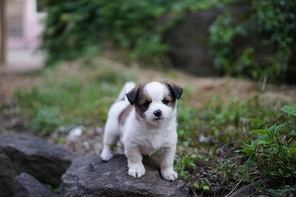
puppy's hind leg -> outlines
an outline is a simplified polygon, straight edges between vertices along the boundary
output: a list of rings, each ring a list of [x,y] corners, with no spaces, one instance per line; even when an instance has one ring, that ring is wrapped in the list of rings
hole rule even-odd
[[[115,126],[111,124],[106,124],[104,136],[103,143],[103,149],[101,154],[101,158],[103,161],[107,161],[111,159],[113,157],[113,153],[114,145],[115,147],[119,137],[119,129]]]

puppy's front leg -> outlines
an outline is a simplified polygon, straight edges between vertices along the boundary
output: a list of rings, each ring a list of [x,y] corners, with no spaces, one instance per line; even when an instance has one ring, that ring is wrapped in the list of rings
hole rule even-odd
[[[176,148],[177,147],[173,146],[171,147],[167,147],[163,149],[162,148],[161,155],[161,174],[163,178],[169,181],[175,181],[178,177],[178,173],[175,171],[173,166],[175,154]]]
[[[140,177],[144,175],[145,173],[145,169],[143,164],[142,161],[143,158],[141,153],[139,149],[139,147],[125,147],[125,149],[124,151],[128,161],[128,165],[129,171],[128,169],[128,174],[133,177]]]

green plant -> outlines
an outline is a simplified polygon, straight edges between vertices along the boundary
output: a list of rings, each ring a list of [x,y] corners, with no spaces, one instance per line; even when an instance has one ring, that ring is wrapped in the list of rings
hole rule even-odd
[[[193,170],[196,166],[195,161],[197,160],[197,156],[196,154],[191,152],[192,153],[186,153],[182,155],[177,158],[177,162],[175,163],[174,168],[179,174],[179,177],[182,179],[186,180],[190,180],[190,171],[194,171]]]
[[[181,158],[177,159],[177,161],[175,165],[174,164],[174,168],[179,174],[179,176],[181,179],[188,180],[190,179],[190,174],[188,170],[191,168],[191,169],[195,167],[195,163],[192,160],[189,155],[183,155]]]
[[[296,18],[294,11],[296,7],[296,2],[291,0],[285,1],[276,1],[268,0],[264,1],[256,0],[251,0],[251,11],[244,16],[236,19],[233,14],[227,9],[213,22],[209,29],[210,34],[208,43],[209,43],[210,52],[214,60],[214,65],[216,69],[225,74],[234,76],[241,75],[248,76],[252,78],[262,80],[262,79],[274,82],[282,81],[287,71],[288,67],[295,67],[291,62],[292,58],[293,44],[296,41],[294,35],[296,31],[296,26],[294,22]],[[236,40],[247,39],[255,35],[260,38],[261,42],[256,45],[247,44],[244,46],[237,46]],[[241,3],[246,1],[237,1]]]
[[[294,187],[296,179],[296,132],[295,117],[291,117],[291,120],[279,125],[275,125],[267,129],[254,130],[249,131],[258,135],[257,139],[253,140],[248,144],[246,143],[244,148],[239,151],[248,154],[248,159],[245,164],[245,167],[247,171],[252,168],[256,167],[262,175],[275,178],[283,187],[289,187],[290,190],[285,190],[287,195],[291,192],[296,191],[296,188]],[[282,108],[282,111],[286,112],[292,116],[296,116],[295,115],[296,106],[286,106]],[[269,191],[275,191],[274,189]],[[281,192],[285,192],[282,189]]]
[[[134,1],[130,0],[124,1],[91,0],[79,1],[60,1],[44,0],[47,10],[48,16],[45,22],[47,28],[43,34],[43,38],[44,42],[42,48],[46,50],[49,54],[49,63],[61,60],[75,59],[89,53],[88,49],[94,47],[98,49],[104,46],[107,40],[111,41],[117,47],[131,50],[134,56],[142,58],[157,56],[161,55],[168,49],[161,41],[164,28],[159,28],[155,23],[155,19],[164,13],[170,6],[169,1]],[[90,50],[95,54],[98,50]]]
[[[217,70],[224,73],[228,75],[234,75],[235,69],[232,64],[234,60],[232,56],[234,47],[233,38],[238,35],[242,36],[246,35],[246,29],[241,25],[235,25],[235,21],[231,13],[226,11],[217,18],[210,27],[209,30],[210,35],[209,40],[210,52],[214,57],[214,65]]]
[[[209,191],[210,190],[210,186],[204,181],[202,181],[199,183],[197,182],[193,183],[194,188],[200,190]]]
[[[163,42],[163,37],[166,31],[182,19],[183,13],[187,10],[195,11],[208,9],[212,7],[226,4],[234,0],[213,1],[203,0],[198,1],[186,0],[182,1],[174,0],[152,0],[146,1],[142,0],[138,1],[129,0],[121,1],[97,0],[72,1],[68,0],[63,1],[53,0],[42,0],[42,6],[45,7],[48,14],[45,24],[46,28],[43,34],[43,44],[42,48],[48,52],[48,64],[61,60],[69,60],[78,58],[87,55],[89,56],[94,55],[103,48],[118,48],[128,52],[128,56],[134,60],[144,61],[150,63],[163,64],[164,57],[169,48],[169,46]],[[169,21],[163,22],[162,16],[170,16]]]
[[[49,135],[57,128],[63,125],[90,125],[94,126],[98,124],[101,125],[105,123],[109,107],[117,96],[121,87],[125,82],[133,79],[132,74],[122,74],[115,70],[101,67],[97,70],[89,66],[83,69],[79,66],[72,66],[71,72],[64,72],[64,69],[70,69],[68,68],[47,68],[42,74],[42,76],[44,83],[37,87],[27,90],[17,90],[14,95],[14,96],[20,107],[29,116],[30,120],[29,127],[39,134],[44,135]]]
[[[53,108],[43,107],[39,107],[36,115],[31,121],[29,126],[35,131],[40,131],[41,136],[42,135],[46,135],[49,134],[55,130],[58,126],[62,125],[64,121],[63,118],[64,117],[59,116],[59,112],[58,108],[52,107]]]

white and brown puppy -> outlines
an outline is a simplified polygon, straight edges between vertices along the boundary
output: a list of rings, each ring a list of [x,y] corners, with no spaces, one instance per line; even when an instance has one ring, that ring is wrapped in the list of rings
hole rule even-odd
[[[175,84],[167,82],[153,82],[135,87],[135,83],[131,82],[127,82],[123,88],[116,102],[112,106],[109,111],[105,129],[104,139],[103,141],[104,147],[101,156],[102,160],[107,161],[113,157],[113,153],[112,149],[119,139],[123,145],[125,154],[128,160],[128,175],[135,177],[142,177],[145,173],[145,169],[142,160],[142,155],[150,155],[158,151],[161,153],[161,174],[163,178],[170,181],[175,181],[178,177],[178,173],[174,171],[173,164],[175,155],[177,139],[177,134],[176,129],[177,125],[176,116],[177,112],[176,105],[176,100],[181,98],[183,89]]]

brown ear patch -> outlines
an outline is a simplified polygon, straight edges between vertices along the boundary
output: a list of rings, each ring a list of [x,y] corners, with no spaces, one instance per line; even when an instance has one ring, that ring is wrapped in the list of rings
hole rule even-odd
[[[163,82],[163,84],[165,84],[168,88],[171,94],[174,99],[178,99],[178,101],[181,97],[183,92],[183,88],[182,88],[179,86],[173,83],[169,82],[165,82],[167,81]]]
[[[139,86],[134,88],[129,92],[126,94],[127,98],[131,105],[134,105],[138,98],[139,90],[141,86],[141,85]]]
[[[146,84],[142,85],[138,85],[140,86],[136,87],[133,89],[128,93],[126,95],[131,105],[134,105],[136,110],[137,115],[141,116],[139,117],[144,117],[144,112],[148,109],[150,104],[152,101],[152,99],[145,93],[144,88]]]
[[[162,102],[163,104],[168,106],[171,107],[175,107],[176,99],[172,98],[172,96],[170,95],[164,95]]]

